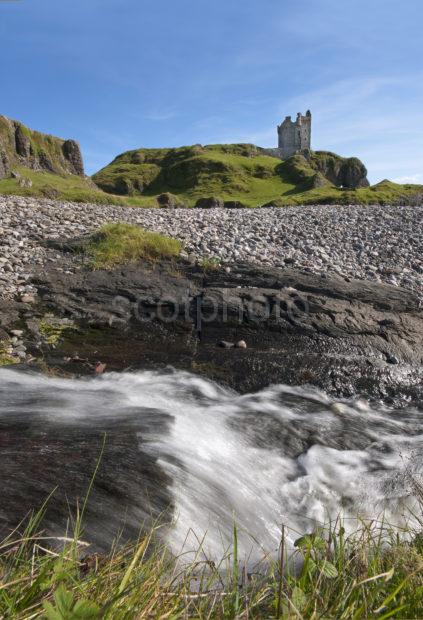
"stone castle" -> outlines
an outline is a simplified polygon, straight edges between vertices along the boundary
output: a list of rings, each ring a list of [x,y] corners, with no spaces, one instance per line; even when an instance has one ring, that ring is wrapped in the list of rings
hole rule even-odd
[[[281,125],[277,126],[278,136],[278,150],[282,158],[286,159],[298,153],[305,151],[309,151],[311,147],[311,123],[312,117],[309,109],[304,116],[299,112],[295,122],[292,121],[291,116],[287,116]]]

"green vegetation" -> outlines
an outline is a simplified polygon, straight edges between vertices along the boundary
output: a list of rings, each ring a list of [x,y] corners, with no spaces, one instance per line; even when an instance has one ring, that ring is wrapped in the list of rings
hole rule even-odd
[[[10,345],[10,341],[0,341],[0,367],[15,364],[19,362],[19,358],[14,357],[9,353]]]
[[[282,163],[279,159],[261,154],[257,148],[249,145],[212,145],[204,147],[197,146],[174,149],[146,149],[125,153],[117,158],[108,166],[93,176],[93,180],[105,191],[117,194],[128,194],[135,198],[142,197],[153,197],[166,192],[174,194],[187,206],[193,206],[199,198],[217,195],[226,200],[234,200],[242,202],[249,206],[256,206],[296,188],[295,182],[281,175],[278,170]]]
[[[388,205],[397,204],[423,204],[423,186],[407,184],[408,185],[401,185],[385,180],[373,186],[354,190],[337,188],[332,186],[313,189],[291,194],[288,201],[285,195],[269,202],[270,205],[283,207],[289,204],[296,205],[319,204],[338,204],[342,205],[355,204],[371,205],[372,204]]]
[[[287,535],[282,528],[280,547],[273,557],[265,557],[247,570],[239,560],[238,527],[233,527],[233,540],[218,563],[210,562],[200,542],[190,558],[184,553],[177,559],[159,539],[159,525],[132,544],[122,547],[115,543],[108,555],[90,555],[88,542],[83,542],[83,519],[86,506],[85,501],[72,530],[68,538],[53,539],[39,533],[45,507],[31,519],[23,533],[13,532],[0,543],[0,612],[1,618],[63,620],[137,620],[143,618],[202,619],[264,619],[302,620],[333,619],[353,620],[399,618],[423,618],[423,545],[421,535],[408,532],[411,542],[403,542],[393,530],[380,522],[364,523],[356,533],[347,535],[340,521],[330,528],[297,538],[293,560],[288,562]]]
[[[71,320],[65,320],[52,316],[45,316],[43,320],[39,324],[39,330],[40,334],[46,343],[50,345],[55,346],[62,340],[69,330],[74,330],[76,329]]]
[[[389,181],[383,181],[372,187],[361,187],[357,189],[344,189],[337,186],[345,179],[361,178],[365,171],[363,164],[356,158],[346,159],[329,152],[312,152],[308,159],[299,154],[283,162],[264,149],[248,144],[193,146],[168,149],[140,149],[124,153],[90,178],[70,174],[62,152],[63,140],[33,131],[20,124],[21,133],[29,140],[31,152],[43,162],[50,171],[37,171],[23,165],[13,153],[14,143],[11,121],[0,115],[0,166],[2,154],[6,154],[12,171],[21,177],[0,179],[0,194],[31,196],[79,202],[153,208],[158,206],[183,207],[194,207],[199,199],[205,207],[212,205],[214,196],[216,203],[230,202],[252,207],[271,205],[279,206],[317,204],[415,204],[423,202],[423,185],[398,185]]]
[[[356,177],[365,171],[363,164],[356,158],[345,159],[328,152],[313,152],[310,161],[299,155],[283,162],[277,158],[267,155],[266,150],[247,144],[180,147],[173,149],[141,149],[124,153],[92,177],[95,183],[106,192],[128,197],[131,204],[141,206],[151,205],[161,193],[169,193],[186,206],[193,207],[198,199],[216,195],[227,201],[238,201],[250,207],[260,206],[271,203],[279,206],[320,203],[335,204],[407,203],[422,200],[423,186],[413,185],[399,185],[386,181],[371,187],[365,187],[354,190],[338,188],[333,184],[337,178]]]
[[[199,264],[201,268],[202,268],[204,272],[216,271],[217,270],[221,267],[221,261],[220,259],[216,257],[210,257],[212,258],[205,257],[207,258],[202,259]]]
[[[104,225],[94,237],[86,250],[92,259],[93,268],[110,268],[117,265],[133,262],[143,259],[153,261],[162,258],[178,257],[182,249],[182,245],[180,241],[155,233],[149,232],[137,226],[121,223]]]
[[[115,196],[110,195],[98,189],[90,180],[76,175],[66,174],[61,175],[52,173],[35,171],[21,166],[12,168],[20,175],[21,178],[7,178],[0,181],[0,194],[10,195],[33,196],[43,198],[100,204],[107,204],[124,205],[128,202]],[[32,183],[32,187],[22,187],[20,184],[21,179],[29,179]]]

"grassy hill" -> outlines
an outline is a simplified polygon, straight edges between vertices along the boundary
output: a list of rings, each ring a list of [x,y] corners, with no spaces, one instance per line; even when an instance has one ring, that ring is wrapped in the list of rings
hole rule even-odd
[[[158,206],[157,196],[164,195],[178,206],[194,207],[199,199],[213,199],[220,202],[235,202],[247,207],[269,205],[282,206],[300,204],[327,203],[331,204],[412,203],[423,202],[423,185],[397,185],[387,180],[368,188],[365,166],[356,158],[346,159],[329,152],[313,152],[306,158],[299,154],[283,162],[272,151],[249,144],[194,146],[164,149],[140,149],[123,153],[107,166],[89,178],[84,175],[82,156],[77,143],[34,131],[19,122],[0,116],[0,194],[11,194],[83,202],[152,207]],[[345,185],[361,186],[356,189],[338,186]]]
[[[180,203],[192,208],[198,199],[215,196],[225,201],[238,201],[248,207],[262,206],[269,203],[281,206],[294,204],[331,203],[361,203],[365,204],[411,202],[423,193],[423,186],[413,185],[399,185],[386,181],[371,187],[361,187],[356,189],[336,187],[330,179],[334,177],[333,171],[347,167],[350,172],[358,171],[365,176],[366,171],[362,163],[355,158],[345,159],[332,153],[314,152],[308,160],[300,154],[284,162],[264,149],[246,144],[226,145],[193,146],[171,149],[142,149],[125,152],[91,178],[104,191],[115,195],[126,196],[131,204],[155,206],[157,196],[167,192],[173,194]]]

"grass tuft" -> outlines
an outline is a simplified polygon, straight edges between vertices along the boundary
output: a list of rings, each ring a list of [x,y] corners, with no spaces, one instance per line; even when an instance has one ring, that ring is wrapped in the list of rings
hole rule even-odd
[[[222,266],[221,259],[217,257],[206,257],[201,260],[199,264],[205,273],[206,272],[218,271]]]
[[[179,256],[183,246],[180,241],[155,233],[147,231],[137,226],[121,223],[105,224],[94,237],[88,247],[88,252],[92,258],[92,265],[95,269],[108,268],[141,260],[153,261],[163,258],[175,258]]]
[[[253,566],[244,566],[239,555],[237,526],[233,530],[233,541],[219,563],[210,561],[200,542],[192,563],[187,563],[186,554],[176,558],[160,539],[158,526],[132,544],[120,548],[115,545],[108,555],[89,554],[89,544],[80,540],[82,514],[75,522],[75,537],[51,539],[36,535],[36,529],[41,525],[45,507],[32,518],[27,528],[20,536],[15,531],[0,544],[0,617],[17,619],[44,618],[53,620],[100,619],[127,620],[143,618],[204,619],[304,619],[362,620],[370,618],[423,618],[423,558],[420,547],[412,535],[409,542],[402,541],[394,530],[380,523],[363,523],[359,531],[347,536],[341,522],[324,530],[303,536],[296,541],[294,555],[288,558],[287,531],[282,529],[280,550],[274,559],[267,556]]]

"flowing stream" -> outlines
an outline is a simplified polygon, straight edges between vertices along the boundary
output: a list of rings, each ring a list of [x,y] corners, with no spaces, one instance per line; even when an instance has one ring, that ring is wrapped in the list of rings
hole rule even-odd
[[[86,514],[85,537],[100,548],[108,546],[120,529],[123,538],[135,537],[140,529],[163,517],[172,523],[162,531],[175,553],[194,546],[206,534],[207,551],[218,556],[231,541],[234,519],[239,530],[241,552],[248,555],[255,539],[268,552],[278,548],[282,523],[286,525],[290,541],[342,514],[346,524],[358,518],[384,518],[397,525],[419,508],[416,487],[422,471],[423,423],[420,412],[409,409],[398,411],[370,408],[363,402],[337,402],[312,389],[273,386],[256,394],[240,395],[192,374],[171,370],[164,372],[112,373],[89,379],[61,379],[4,369],[0,371],[0,463],[2,497],[0,507],[0,527],[3,534],[18,523],[31,508],[40,506],[51,491],[57,487],[49,502],[45,522],[46,529],[56,534],[62,533],[77,498],[81,503],[105,443]]]

